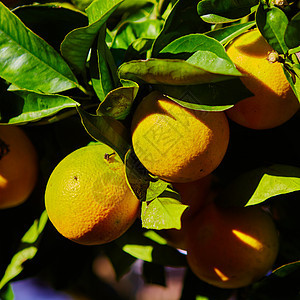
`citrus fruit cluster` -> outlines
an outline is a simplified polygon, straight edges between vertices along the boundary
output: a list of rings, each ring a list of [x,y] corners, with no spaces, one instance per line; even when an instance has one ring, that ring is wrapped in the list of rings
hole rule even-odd
[[[162,230],[161,232],[173,246],[187,251],[187,260],[193,272],[201,279],[213,285],[224,288],[239,288],[250,284],[262,277],[271,269],[278,252],[278,236],[276,228],[270,215],[259,206],[247,207],[219,207],[214,200],[215,196],[214,187],[215,177],[213,173],[223,161],[230,141],[230,128],[228,118],[240,125],[254,129],[265,129],[279,126],[291,118],[298,111],[299,103],[285,77],[280,62],[269,62],[267,59],[271,49],[256,29],[243,34],[232,42],[227,49],[228,54],[244,76],[242,81],[254,95],[241,101],[228,111],[207,111],[195,110],[184,107],[157,90],[153,90],[142,98],[133,113],[131,125],[132,141],[132,148],[139,161],[153,176],[170,183],[180,195],[183,203],[189,205],[189,209],[182,215],[182,230]],[[140,210],[140,201],[133,192],[125,173],[125,164],[115,151],[104,143],[81,148],[71,153],[60,162],[53,171],[48,181],[45,194],[45,205],[50,220],[59,232],[67,238],[80,244],[95,245],[111,242],[126,232],[136,219]]]
[[[228,118],[242,126],[253,129],[268,129],[276,127],[288,121],[299,110],[299,103],[285,76],[280,61],[271,62],[267,59],[272,50],[256,28],[243,34],[234,40],[227,48],[227,53],[243,76],[241,80],[254,95],[241,101],[225,112],[213,112],[194,110],[183,107],[159,92],[153,91],[141,101],[133,116],[132,127],[132,142],[134,151],[141,162],[152,174],[171,183],[181,196],[182,203],[190,205],[190,209],[182,215],[182,230],[162,230],[161,234],[167,239],[172,246],[186,250],[188,263],[194,273],[201,279],[210,284],[223,288],[237,288],[249,285],[262,277],[271,270],[277,256],[279,245],[278,234],[271,215],[258,206],[221,208],[214,202],[213,181],[213,172],[221,163],[226,153],[230,138]]]
[[[0,209],[4,209],[14,207],[20,205],[26,201],[32,192],[36,184],[38,175],[38,159],[36,150],[30,139],[20,127],[8,125],[1,125],[0,128]]]

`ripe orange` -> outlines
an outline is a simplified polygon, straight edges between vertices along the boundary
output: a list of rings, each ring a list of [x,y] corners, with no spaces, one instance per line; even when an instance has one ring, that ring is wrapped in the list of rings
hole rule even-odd
[[[212,285],[222,288],[238,288],[250,285],[261,278],[272,268],[278,253],[279,244],[277,232],[272,218],[258,206],[244,207],[217,208],[215,204],[210,204],[205,208],[191,224],[187,236],[187,261],[192,271],[202,280]]]
[[[109,147],[103,144],[83,147],[74,151],[64,158],[55,168],[50,176],[46,187],[45,196],[45,203],[47,212],[50,220],[56,228],[62,235],[71,240],[81,244],[90,245],[102,244],[107,243],[119,237],[132,225],[136,218],[139,211],[140,202],[132,192],[126,181],[125,174],[125,167],[119,156]]]
[[[32,192],[36,184],[38,172],[38,160],[36,151],[32,143],[25,133],[20,127],[8,125],[0,125],[0,209],[15,207],[25,202]]]
[[[227,115],[230,119],[243,126],[253,129],[268,129],[276,127],[288,121],[299,109],[299,103],[290,85],[285,76],[281,63],[277,61],[272,63],[268,61],[268,55],[273,50],[256,28],[247,32],[236,38],[227,48],[227,53],[236,66],[239,71],[246,76],[241,78],[244,84],[254,95],[243,100],[234,105],[234,107],[226,111]]]
[[[133,148],[138,158],[148,171],[164,180],[171,182],[182,182],[195,181],[209,174],[216,169],[221,162],[226,152],[229,140],[229,130],[228,121],[224,112],[210,112],[188,109],[181,106],[160,93],[156,91],[151,93],[142,100],[134,113],[132,123],[132,140]]]

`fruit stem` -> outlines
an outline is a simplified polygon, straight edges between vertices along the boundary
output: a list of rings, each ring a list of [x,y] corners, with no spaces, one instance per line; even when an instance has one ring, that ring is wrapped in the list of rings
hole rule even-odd
[[[117,153],[114,152],[110,154],[106,153],[104,155],[104,159],[108,161],[111,159],[109,158]]]
[[[267,59],[270,63],[281,62],[279,63],[284,63],[284,59],[275,51],[270,51],[268,54]]]

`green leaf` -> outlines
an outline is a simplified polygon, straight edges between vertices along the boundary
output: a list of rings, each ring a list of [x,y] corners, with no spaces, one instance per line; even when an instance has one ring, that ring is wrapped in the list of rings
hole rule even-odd
[[[146,59],[148,56],[148,54],[151,49],[154,42],[154,39],[144,38],[138,38],[130,44],[128,48],[124,54],[124,61],[128,61],[136,59]]]
[[[21,88],[27,89],[39,92],[50,93],[55,93],[67,90],[72,88],[79,87],[77,80],[72,72],[66,63],[58,53],[48,44],[24,25],[17,16],[12,13],[9,9],[0,2],[0,50],[1,54],[0,59],[0,76],[9,82]]]
[[[3,277],[0,282],[0,290],[11,280],[21,273],[23,269],[23,263],[28,260],[32,259],[36,254],[38,250],[38,245],[40,237],[46,225],[48,218],[46,211],[44,210],[39,219],[36,219],[33,224],[25,234],[21,240],[18,252],[14,255],[10,263],[7,268]]]
[[[228,206],[232,205],[243,206],[255,205],[263,202],[273,197],[290,193],[300,190],[300,168],[288,165],[279,164],[275,164],[268,167],[261,167],[244,173],[239,176],[229,184],[219,198],[220,204],[223,205]]]
[[[284,40],[288,48],[295,48],[299,46],[300,46],[300,39],[299,35],[300,29],[300,12],[298,12],[289,22],[287,26],[286,31],[284,36]]]
[[[132,43],[139,38],[155,39],[161,31],[162,25],[162,20],[145,20],[147,21],[133,22],[124,22],[118,29],[112,44],[111,47],[119,50],[122,49],[127,50]]]
[[[127,0],[123,2],[122,2],[117,11],[115,15],[119,17],[123,17],[124,22],[125,21],[142,21],[146,19],[153,19],[156,17],[157,19],[161,18],[160,14],[157,14],[157,0]],[[122,21],[121,21],[118,25],[122,24]],[[152,17],[155,16],[154,18]]]
[[[96,140],[105,144],[109,146],[117,152],[120,157],[124,160],[126,153],[130,147],[130,134],[125,126],[119,121],[107,116],[99,116],[88,113],[83,108],[77,107],[78,112],[81,118],[82,123],[88,133]]]
[[[97,47],[92,47],[92,52],[90,64],[92,85],[100,101],[103,101],[109,92],[115,88],[121,85],[119,79],[117,75],[117,69],[114,60],[105,40],[106,36],[106,28],[104,24],[100,30],[97,42]]]
[[[259,2],[258,0],[242,0],[238,1],[230,0],[203,0],[198,3],[197,10],[200,17],[205,21],[211,23],[223,23],[232,22],[250,14],[254,11],[256,7]]]
[[[2,95],[0,103],[0,123],[17,124],[22,124],[30,122],[35,122],[47,117],[55,116],[59,111],[71,108],[75,109],[79,103],[66,96],[64,96],[57,94],[45,94],[27,90],[14,89],[9,89],[10,92],[7,92]]]
[[[258,186],[249,200],[246,206],[258,204],[270,198],[275,196],[289,193],[300,190],[300,168],[284,165],[274,165],[263,171],[264,173],[259,182]]]
[[[208,297],[204,296],[196,296],[196,300],[210,300]]]
[[[153,284],[162,286],[166,287],[167,286],[166,282],[165,269],[163,265],[159,265],[154,263],[150,263],[146,261],[143,264],[143,268],[142,272],[143,278],[144,279],[146,284]]]
[[[122,80],[123,86],[115,89],[108,93],[106,97],[100,104],[96,112],[98,116],[99,115],[104,115],[112,117],[116,119],[124,120],[130,111],[134,100],[138,92],[139,88],[138,84],[132,81],[126,80]]]
[[[270,275],[265,277],[261,280],[255,283],[252,288],[249,292],[249,299],[257,299],[264,295],[264,299],[280,300],[285,299],[299,299],[299,292],[300,262],[296,261],[282,266],[277,269]]]
[[[224,47],[218,41],[203,34],[192,34],[185,36],[181,37],[172,42],[159,52],[162,53],[174,54],[187,53],[193,54],[187,58],[185,61],[200,68],[208,72],[212,73],[228,75],[233,76],[241,76],[241,73],[237,70],[235,66],[226,53]]]
[[[162,49],[172,41],[182,36],[193,33],[202,33],[206,32],[210,30],[210,25],[206,23],[201,19],[197,13],[197,2],[194,0],[179,0],[173,7],[164,24],[164,26],[161,32],[153,44],[151,57],[157,57],[161,49]]]
[[[256,20],[257,26],[259,30],[263,36],[274,50],[280,54],[284,54],[289,50],[285,42],[285,34],[288,24],[288,19],[285,13],[280,9],[276,7],[264,7],[264,5],[260,4],[257,11],[256,16]]]
[[[134,152],[132,148],[127,152],[125,159],[126,173],[126,178],[128,183],[132,190],[136,195],[139,200],[143,201],[150,202],[162,194],[171,184],[160,179],[154,178],[150,175],[148,171],[141,163],[138,159]],[[173,190],[173,196],[179,198],[179,194]]]
[[[157,233],[156,231],[152,230],[147,230],[144,234],[144,236],[159,244],[163,245],[167,245],[168,244],[167,240],[166,240]]]
[[[279,267],[272,272],[272,274],[278,277],[285,277],[292,273],[296,271],[300,271],[300,261],[295,261],[297,262],[292,262],[284,265],[280,267]]]
[[[150,181],[149,184],[148,188],[146,192],[146,196],[145,201],[148,202],[149,202],[156,199],[158,197],[170,186],[170,183],[160,179],[156,179],[158,180]],[[174,197],[176,197],[176,199],[180,199],[178,194],[174,192]]]
[[[156,89],[167,95],[173,99],[174,101],[183,106],[191,109],[209,111],[223,111],[230,108],[237,102],[253,95],[243,84],[239,78],[237,78],[216,83],[202,84],[196,85],[182,86],[160,85],[155,85],[155,89]]]
[[[159,59],[151,58],[153,59],[141,60],[135,60],[123,63],[118,70],[120,78],[127,79],[139,82],[140,81],[152,84],[184,85],[208,83],[221,81],[230,79],[234,76],[239,76],[240,72],[236,71],[235,75],[227,75],[210,72],[186,61],[178,59]]]
[[[240,35],[242,33],[248,30],[255,25],[255,21],[251,21],[251,22],[228,26],[223,28],[212,30],[204,34],[211,37],[219,41],[223,46],[227,44],[236,37]]]
[[[152,178],[150,176],[148,171],[141,163],[138,159],[134,152],[132,148],[130,148],[126,154],[124,162],[125,162],[125,169],[126,179],[128,184],[132,191],[137,197],[139,199],[143,202],[146,198],[146,195],[149,184]]]
[[[42,38],[48,43],[54,47],[58,51],[60,51],[60,45],[66,35],[72,30],[79,27],[87,26],[88,22],[87,16],[83,13],[76,10],[71,9],[64,7],[62,7],[63,3],[52,3],[50,4],[46,4],[24,5],[20,6],[13,10],[14,14],[15,14],[21,19],[24,24],[28,27],[35,33]]]
[[[293,64],[291,68],[284,67],[283,69],[287,79],[289,82],[295,94],[299,101],[300,103],[300,64]]]
[[[0,299],[3,300],[13,300],[15,299],[14,295],[13,290],[10,284],[8,284],[5,288],[5,289],[0,291]]]
[[[33,224],[29,229],[24,235],[21,240],[22,243],[33,244],[38,241],[38,239],[43,231],[47,222],[48,218],[47,213],[48,212],[44,211],[43,212],[38,220],[35,220]]]
[[[153,246],[149,245],[148,246],[144,245],[133,245],[127,244],[121,249],[127,253],[128,253],[133,256],[144,261],[152,262],[152,256]]]
[[[177,267],[182,266],[186,266],[186,256],[182,254],[178,251],[172,247],[166,244],[162,244],[158,243],[147,237],[147,231],[141,230],[140,226],[133,226],[122,236],[113,242],[120,247],[125,252],[136,258],[144,261],[161,265],[166,266]]]
[[[155,229],[157,230],[174,228],[179,230],[181,227],[181,216],[188,206],[181,203],[179,195],[174,191],[170,189],[166,189],[166,190],[153,200],[149,202],[142,202],[142,212],[141,216],[142,220],[142,227],[149,229]]]
[[[116,246],[117,245],[113,243],[109,243],[103,246],[106,255],[109,259],[113,266],[116,276],[116,281],[120,280],[123,276],[129,272],[133,264],[136,260],[137,259],[123,251],[120,247]]]
[[[117,8],[120,3],[125,0],[114,0],[108,1],[96,0],[86,9],[89,20],[89,25],[84,27],[77,28],[70,32],[65,38],[61,45],[61,51],[63,55],[74,67],[79,73],[84,71],[88,53],[100,29],[105,23],[111,15]]]

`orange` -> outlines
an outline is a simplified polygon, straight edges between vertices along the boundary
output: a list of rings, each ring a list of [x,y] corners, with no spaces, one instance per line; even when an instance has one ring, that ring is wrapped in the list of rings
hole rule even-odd
[[[219,208],[213,203],[206,207],[190,225],[187,237],[187,261],[192,271],[202,280],[212,285],[222,288],[238,288],[247,286],[262,278],[272,267],[276,259],[278,253],[279,243],[277,231],[273,221],[269,214],[262,210],[259,206]]]
[[[176,248],[186,250],[186,239],[188,227],[192,221],[206,205],[212,201],[214,193],[213,188],[213,181],[215,180],[214,175],[210,174],[194,182],[180,183],[173,183],[173,186],[177,191],[180,195],[182,203],[189,206],[187,210],[182,214],[181,221],[181,229],[169,229],[160,231],[161,235],[165,238],[170,245]]]
[[[209,174],[216,169],[221,162],[227,150],[229,139],[229,128],[228,121],[224,112],[211,112],[194,110],[183,107],[155,90],[144,98],[138,106],[133,116],[132,125],[132,145],[137,157],[148,171],[162,179],[171,182],[184,182],[195,181]]]
[[[107,243],[121,236],[134,222],[139,212],[140,202],[132,192],[127,183],[125,176],[125,167],[119,156],[109,147],[103,144],[97,144],[80,148],[71,153],[62,160],[55,168],[50,176],[46,187],[45,196],[45,202],[46,208],[49,218],[60,234],[69,239],[80,244],[91,245],[102,244]]]
[[[226,111],[228,117],[235,122],[245,127],[253,129],[268,129],[276,127],[288,121],[299,109],[299,103],[290,85],[285,76],[281,63],[277,61],[272,63],[268,60],[268,56],[273,50],[256,28],[245,33],[234,39],[227,49],[227,53],[240,72],[246,76],[240,78],[244,84],[254,95],[243,100],[235,104],[234,107]]]
[[[0,209],[15,207],[25,202],[32,192],[37,182],[38,168],[38,160],[36,151],[31,141],[25,133],[20,127],[9,125],[0,125]]]

